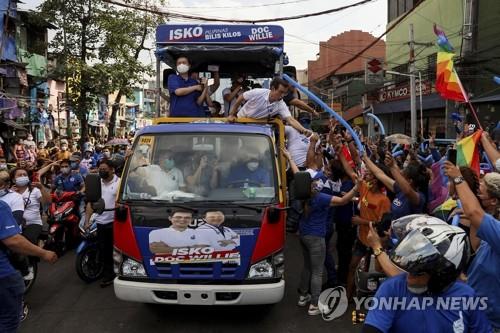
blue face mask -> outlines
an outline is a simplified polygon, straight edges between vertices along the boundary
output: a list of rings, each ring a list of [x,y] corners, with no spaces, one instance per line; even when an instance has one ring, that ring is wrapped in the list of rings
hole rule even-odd
[[[169,170],[173,168],[174,168],[175,164],[175,161],[172,159],[169,158],[164,160],[164,167]]]

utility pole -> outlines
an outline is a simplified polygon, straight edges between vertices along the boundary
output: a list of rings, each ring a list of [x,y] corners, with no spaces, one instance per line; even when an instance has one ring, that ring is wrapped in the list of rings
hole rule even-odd
[[[416,91],[415,68],[415,54],[414,49],[415,45],[414,36],[413,24],[409,24],[409,38],[410,56],[409,63],[410,85],[410,104],[411,126],[411,138],[416,141],[417,135],[417,123],[416,100]]]
[[[68,70],[68,54],[67,50],[66,27],[66,5],[63,1],[63,11],[64,9],[63,18],[63,42],[64,46],[65,66],[65,99],[66,121],[66,127],[67,125],[66,132],[68,137],[71,138],[72,134],[71,133],[71,125],[70,112],[68,100],[69,93]]]

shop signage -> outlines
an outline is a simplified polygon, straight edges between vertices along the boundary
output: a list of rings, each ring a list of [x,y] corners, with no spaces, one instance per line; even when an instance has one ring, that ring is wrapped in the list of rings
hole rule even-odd
[[[398,100],[403,99],[410,98],[410,87],[407,83],[406,85],[404,85],[392,88],[384,88],[379,91],[379,99],[378,97],[379,102],[386,102]],[[431,86],[429,82],[425,81],[422,84],[422,95],[426,95],[431,93]],[[417,81],[416,88],[416,95],[418,99],[419,93],[419,85]]]

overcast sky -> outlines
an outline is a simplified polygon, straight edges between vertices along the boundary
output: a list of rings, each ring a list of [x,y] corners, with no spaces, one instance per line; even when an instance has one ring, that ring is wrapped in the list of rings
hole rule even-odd
[[[280,21],[275,23],[283,26],[285,31],[285,52],[289,55],[290,63],[300,69],[307,68],[307,60],[314,60],[319,50],[319,42],[328,40],[332,36],[347,30],[362,30],[373,34],[377,36],[385,30],[387,19],[387,0],[375,0],[368,4],[342,11],[342,12],[290,21]],[[173,11],[187,13],[194,15],[229,18],[252,19],[271,18],[297,15],[321,11],[359,2],[359,0],[257,0],[253,1],[243,0],[167,0],[168,5],[165,10],[169,8]],[[35,9],[43,0],[24,0],[25,4],[19,4],[20,8]],[[148,64],[152,59],[153,53],[143,52],[140,58]],[[171,23],[182,23],[176,20]]]

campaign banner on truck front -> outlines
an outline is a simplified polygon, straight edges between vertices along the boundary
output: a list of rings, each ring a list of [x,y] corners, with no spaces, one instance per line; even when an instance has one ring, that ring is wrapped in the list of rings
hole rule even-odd
[[[167,24],[158,26],[156,32],[156,44],[184,44],[188,43],[201,44],[223,44],[227,43],[246,44],[284,44],[284,31],[281,26],[273,25],[196,25],[173,25]]]
[[[172,225],[168,227],[154,230],[149,233],[149,250],[153,254],[152,261],[153,264],[204,263],[215,262],[219,262],[240,265],[240,235],[229,228],[222,225],[224,221],[224,214],[217,212],[218,215],[208,220],[195,220],[189,226],[181,221],[172,220]]]

